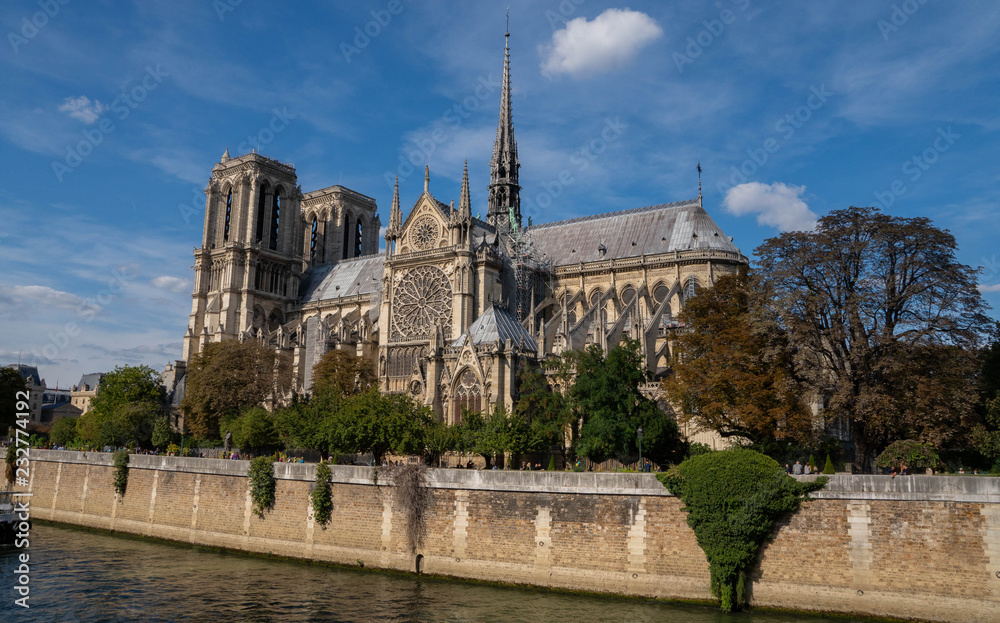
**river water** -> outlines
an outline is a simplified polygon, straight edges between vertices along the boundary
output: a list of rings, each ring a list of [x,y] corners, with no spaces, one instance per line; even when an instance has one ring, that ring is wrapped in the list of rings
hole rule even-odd
[[[166,621],[273,622],[277,623],[391,621],[463,622],[467,621],[551,623],[632,622],[699,623],[849,623],[849,619],[762,612],[724,616],[712,607],[675,605],[647,600],[565,594],[541,590],[519,589],[262,558],[59,526],[34,524],[28,550],[0,549],[0,620],[4,623]],[[30,609],[14,606],[17,556],[25,551],[29,552]]]

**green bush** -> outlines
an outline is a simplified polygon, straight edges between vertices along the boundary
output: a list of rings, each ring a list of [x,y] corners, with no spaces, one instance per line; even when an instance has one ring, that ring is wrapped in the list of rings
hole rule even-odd
[[[332,495],[330,484],[331,472],[329,466],[324,462],[320,462],[317,467],[315,485],[311,495],[311,499],[315,521],[326,530],[326,524],[330,523],[333,508]]]
[[[124,450],[120,450],[115,452],[113,456],[114,472],[114,487],[117,495],[123,498],[126,492],[128,480],[128,474],[129,456],[128,452]]]
[[[825,465],[822,471],[823,475],[830,475],[835,474],[835,468],[833,463],[829,454],[827,454]]]
[[[552,455],[549,462],[547,467],[547,471],[555,471],[556,469],[556,464],[555,455]]]
[[[690,443],[688,450],[687,457],[688,458],[709,453],[713,451],[711,447],[707,444],[701,443]]]
[[[264,456],[251,459],[248,474],[250,485],[251,498],[253,505],[253,512],[263,519],[265,512],[272,510],[275,502],[275,481],[272,457]]]
[[[876,467],[882,468],[897,467],[903,464],[912,469],[940,469],[943,463],[932,445],[911,440],[899,440],[889,445],[877,458],[875,462]]]
[[[712,594],[720,599],[722,611],[731,612],[746,603],[750,569],[756,562],[760,548],[771,537],[776,521],[786,514],[794,512],[808,492],[825,486],[826,478],[821,478],[813,482],[799,482],[788,476],[777,462],[763,454],[749,449],[736,448],[697,456],[686,460],[666,473],[657,474],[657,478],[684,503],[687,519],[710,564]]]

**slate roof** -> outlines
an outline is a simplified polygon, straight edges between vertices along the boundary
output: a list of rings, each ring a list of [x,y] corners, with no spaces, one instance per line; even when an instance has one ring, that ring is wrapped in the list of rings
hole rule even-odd
[[[317,266],[310,269],[305,275],[300,288],[300,299],[303,304],[363,294],[381,293],[384,262],[384,255],[380,253],[341,261],[335,264]]]
[[[590,262],[605,259],[617,259],[677,251],[696,250],[712,250],[739,253],[738,249],[702,207],[697,199],[577,218],[534,226],[529,230],[537,253],[556,266],[580,262]],[[606,250],[603,256],[600,249],[603,244]]]
[[[516,345],[526,350],[537,352],[538,348],[537,344],[530,334],[521,324],[512,313],[494,303],[478,318],[473,323],[465,333],[452,343],[452,347],[460,347],[464,342],[465,336],[469,335],[474,345],[490,344],[499,339],[502,343],[509,339]]]
[[[31,366],[18,364],[10,365],[11,368],[16,370],[25,382],[31,385],[40,385],[42,380],[36,366]],[[31,382],[28,381],[30,377]]]
[[[88,374],[84,374],[81,379],[78,385],[78,391],[93,391],[98,387],[106,373],[92,373]]]

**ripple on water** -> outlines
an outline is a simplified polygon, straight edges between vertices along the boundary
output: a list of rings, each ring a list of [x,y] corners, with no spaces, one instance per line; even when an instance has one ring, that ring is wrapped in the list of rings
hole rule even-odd
[[[50,525],[34,525],[31,534],[31,608],[27,611],[11,606],[14,596],[12,585],[0,586],[0,622],[59,623],[212,621],[264,623],[314,623],[375,621],[453,623],[471,622],[586,623],[788,623],[806,621],[813,623],[851,623],[845,619],[762,613],[723,615],[713,608],[673,605],[650,601],[554,593],[389,574],[253,557]],[[18,550],[0,551],[0,578],[12,578]]]

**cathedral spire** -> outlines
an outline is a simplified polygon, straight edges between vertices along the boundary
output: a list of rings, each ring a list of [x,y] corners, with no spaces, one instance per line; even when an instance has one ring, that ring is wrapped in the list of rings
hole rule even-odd
[[[429,193],[429,165],[425,165],[425,172],[424,189],[424,193]]]
[[[513,221],[519,227],[521,223],[518,176],[519,163],[513,129],[510,81],[510,59],[509,40],[510,32],[505,32],[504,65],[498,126],[491,164],[491,177],[489,189],[489,203],[487,221],[499,231],[508,231]]]
[[[462,184],[460,196],[459,213],[459,218],[471,218],[471,200],[468,173],[468,165],[466,159],[464,168]]]
[[[402,224],[398,185],[398,175],[395,180],[394,191],[391,207],[388,226],[387,229],[387,233],[397,234]]]

